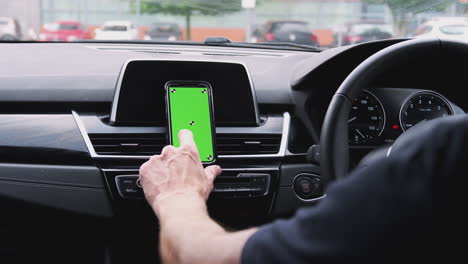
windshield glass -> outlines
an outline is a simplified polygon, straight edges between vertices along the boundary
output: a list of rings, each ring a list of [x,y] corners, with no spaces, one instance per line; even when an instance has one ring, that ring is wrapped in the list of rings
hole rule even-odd
[[[127,31],[127,26],[119,25],[106,25],[108,26],[103,26],[102,30],[105,31]]]
[[[80,27],[76,24],[67,24],[61,23],[63,24],[58,24],[58,29],[61,30],[78,30],[79,28]]]
[[[446,26],[442,26],[440,29],[443,33],[455,35],[460,35],[467,34],[468,32],[468,25],[448,25]]]
[[[151,26],[151,30],[163,32],[166,32],[177,31],[178,29],[176,24],[154,24]]]
[[[79,25],[75,24],[59,23],[52,23],[50,24],[44,24],[43,26],[44,30],[50,31],[67,30],[77,30],[79,29]]]
[[[392,26],[390,25],[369,24],[356,24],[358,25],[354,25],[351,31],[352,32],[356,34],[361,34],[370,31],[378,31],[391,32],[392,30]]]
[[[425,37],[447,38],[468,41],[468,0],[0,0],[0,24],[7,24],[7,21],[18,21],[0,30],[0,40],[10,39],[30,41],[68,41],[93,40],[119,42],[137,41],[168,42],[188,41],[203,42],[209,37],[224,37],[233,42],[246,42],[254,44],[270,43],[269,48],[279,47],[282,43],[314,46],[322,49],[390,38]],[[448,23],[443,21],[457,21]]]
[[[286,22],[284,23],[275,23],[272,28],[272,32],[292,32],[296,31],[301,32],[307,32],[311,30],[308,28],[307,24],[303,23]]]

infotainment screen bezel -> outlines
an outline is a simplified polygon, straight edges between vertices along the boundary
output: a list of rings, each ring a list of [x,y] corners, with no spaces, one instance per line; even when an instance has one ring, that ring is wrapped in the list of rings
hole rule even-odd
[[[242,67],[245,73],[246,83],[244,84],[250,87],[243,88],[249,91],[252,99],[244,102],[239,102],[241,107],[245,107],[246,103],[250,109],[252,116],[250,117],[248,122],[232,122],[232,124],[228,124],[227,122],[222,123],[221,126],[256,126],[260,125],[260,117],[258,109],[258,105],[254,85],[251,76],[247,67],[244,63],[235,61],[221,60],[223,61],[193,60],[156,59],[148,58],[137,58],[128,60],[125,62],[121,69],[117,83],[112,104],[110,119],[110,123],[113,125],[128,125],[130,120],[123,120],[119,119],[119,111],[122,111],[122,108],[119,108],[123,88],[122,87],[126,77],[127,70],[132,63],[144,62],[161,63],[180,63],[181,66],[185,64],[198,64],[202,65],[209,64],[216,64],[209,67],[219,67],[231,65]],[[214,100],[216,100],[216,94],[220,94],[214,87],[214,92],[215,96]],[[135,125],[145,125],[144,122],[135,122]],[[147,89],[158,89],[158,87],[147,87]],[[216,120],[220,120],[222,122],[222,118],[217,117]],[[203,80],[210,82],[210,80],[204,79]],[[160,126],[165,124],[156,124]],[[234,79],[239,77],[233,76]],[[234,116],[235,112],[236,111],[232,111]],[[177,78],[182,80],[185,78]],[[164,89],[164,87],[160,87],[160,89]],[[228,82],[231,80],[225,80]]]

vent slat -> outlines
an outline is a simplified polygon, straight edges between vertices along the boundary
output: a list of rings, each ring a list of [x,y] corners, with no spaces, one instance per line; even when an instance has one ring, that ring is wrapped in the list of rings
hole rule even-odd
[[[251,155],[272,154],[276,154],[279,150],[281,139],[281,135],[259,134],[255,134],[251,135],[247,134],[218,134],[216,139],[218,155]]]
[[[235,147],[239,146],[240,147],[255,147],[258,145],[247,145],[231,144],[217,144],[218,149],[220,147]],[[278,144],[261,144],[260,146],[263,148],[264,147],[278,147]]]
[[[160,152],[156,153],[152,152],[99,152],[100,155],[122,155],[137,156],[150,156],[160,154]]]
[[[147,156],[150,155],[160,154],[163,147],[167,145],[166,134],[88,134],[97,154],[104,155],[132,155],[130,156],[143,155]]]
[[[275,154],[278,152],[266,151],[250,151],[252,152],[246,151],[220,151],[219,150],[218,155],[252,155],[269,154]]]
[[[146,156],[151,155],[160,154],[164,146],[168,144],[167,139],[165,134],[88,134],[97,154],[104,155],[142,155]],[[281,134],[217,134],[216,139],[217,151],[218,155],[251,155],[274,154],[278,153],[281,141]]]

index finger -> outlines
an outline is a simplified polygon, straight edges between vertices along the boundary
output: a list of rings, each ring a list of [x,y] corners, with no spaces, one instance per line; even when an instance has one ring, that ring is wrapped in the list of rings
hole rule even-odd
[[[180,144],[181,147],[185,145],[195,145],[194,139],[193,138],[193,134],[190,130],[184,129],[183,129],[179,131],[178,136],[178,137]]]

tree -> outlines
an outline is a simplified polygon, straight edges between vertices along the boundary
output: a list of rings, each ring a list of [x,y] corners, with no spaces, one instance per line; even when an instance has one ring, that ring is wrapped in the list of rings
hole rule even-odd
[[[141,5],[141,13],[154,14],[158,13],[185,16],[186,24],[186,40],[191,40],[191,18],[193,14],[212,15],[218,15],[230,12],[233,12],[241,10],[241,0],[142,0]]]
[[[407,19],[408,15],[412,15],[428,11],[442,11],[446,9],[449,5],[456,2],[456,0],[364,0],[364,2],[372,4],[386,4],[390,9],[392,13],[394,20],[395,25],[399,33],[405,33],[405,29],[407,24]]]

